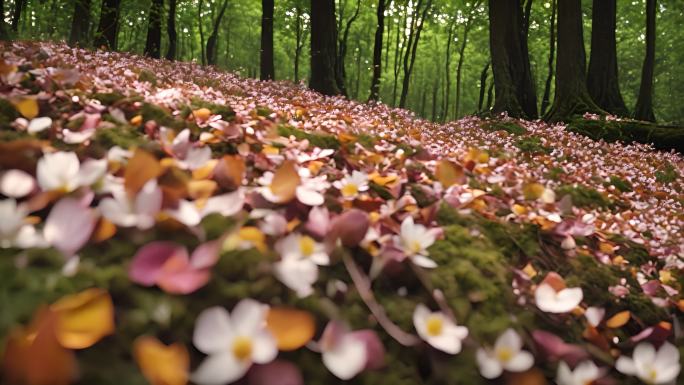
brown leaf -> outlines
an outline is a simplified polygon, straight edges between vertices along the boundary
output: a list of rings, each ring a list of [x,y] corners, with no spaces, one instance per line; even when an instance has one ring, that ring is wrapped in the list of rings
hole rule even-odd
[[[146,182],[159,176],[162,172],[162,168],[158,160],[152,154],[140,149],[136,149],[133,156],[129,161],[124,174],[124,186],[129,194],[135,194],[144,186]]]
[[[630,311],[625,310],[616,314],[606,321],[606,326],[610,328],[618,328],[624,325],[628,322],[631,317],[631,315]]]
[[[300,178],[295,167],[295,162],[287,160],[283,163],[275,173],[270,187],[271,192],[277,197],[279,203],[285,203],[290,201],[295,197],[296,189],[300,182]]]
[[[214,178],[221,187],[227,190],[234,190],[242,184],[242,181],[245,175],[246,166],[243,158],[237,155],[226,155],[220,159],[214,170]]]
[[[448,160],[441,160],[437,165],[435,172],[435,176],[438,181],[446,188],[447,188],[455,184],[463,184],[466,182],[466,178],[463,167],[452,162]]]

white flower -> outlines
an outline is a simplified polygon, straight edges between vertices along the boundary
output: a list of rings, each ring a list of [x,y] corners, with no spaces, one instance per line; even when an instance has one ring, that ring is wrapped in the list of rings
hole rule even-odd
[[[323,244],[317,243],[314,239],[309,236],[300,234],[291,234],[276,243],[275,248],[277,252],[281,255],[281,260],[274,265],[275,274],[277,278],[287,286],[296,292],[301,298],[310,295],[313,290],[311,286],[315,283],[318,277],[318,265],[328,265],[330,261],[327,253]]]
[[[195,202],[186,200],[179,200],[177,208],[166,211],[169,215],[181,223],[189,227],[197,226],[203,218],[211,214],[216,213],[226,216],[231,216],[236,214],[242,210],[245,200],[245,195],[244,190],[238,189],[236,191],[215,196],[213,196],[206,200],[203,207],[200,209]]]
[[[52,119],[49,117],[40,117],[38,118],[32,119],[28,125],[27,129],[28,133],[32,134],[40,132],[52,126]]]
[[[198,350],[208,355],[192,375],[192,381],[199,384],[216,385],[232,383],[243,377],[253,363],[265,364],[274,360],[277,354],[277,348],[275,339],[267,329],[265,320],[269,307],[251,299],[244,299],[238,303],[230,314],[222,307],[213,307],[205,310],[197,317],[193,338],[193,343]]]
[[[427,248],[431,246],[436,240],[436,229],[429,229],[420,224],[414,224],[413,217],[409,216],[404,219],[401,225],[400,235],[394,237],[395,245],[401,249],[407,257],[409,257],[414,264],[426,268],[434,268],[438,265],[432,260],[427,257],[428,253]]]
[[[550,313],[566,313],[571,311],[579,305],[583,298],[583,293],[581,288],[565,288],[557,291],[550,285],[546,283],[542,283],[537,288],[535,292],[535,299],[537,307],[541,310]]]
[[[634,349],[632,358],[624,356],[619,357],[616,363],[616,369],[625,374],[635,376],[648,384],[663,384],[673,382],[677,377],[680,371],[680,356],[679,352],[675,346],[668,342],[664,343],[656,353],[654,346],[649,343],[642,342]]]
[[[366,346],[364,342],[335,322],[330,322],[326,328],[320,342],[323,363],[335,376],[343,380],[348,380],[354,377],[364,369],[368,360],[368,354]]]
[[[25,219],[28,213],[24,205],[18,205],[14,199],[8,199],[6,200],[0,200],[0,248],[7,248],[12,247],[27,248],[40,246],[44,243],[32,225],[25,223]]]
[[[146,183],[134,199],[130,199],[124,190],[113,193],[113,198],[106,198],[101,201],[99,205],[99,209],[103,216],[116,225],[126,227],[136,227],[142,230],[151,228],[155,222],[155,218],[161,209],[163,195],[161,189],[158,187],[156,179],[152,179]]]
[[[310,171],[306,168],[302,168],[298,172],[301,180],[300,184],[296,189],[296,196],[298,201],[309,206],[319,206],[323,204],[325,200],[323,193],[331,186],[327,180],[327,175],[323,175],[315,177],[311,177]]]
[[[522,350],[522,340],[518,334],[512,329],[507,329],[502,335],[498,337],[493,349],[483,348],[478,349],[476,356],[481,375],[488,379],[498,378],[504,370],[511,372],[522,372],[528,370],[534,363],[534,359],[531,353]]]
[[[45,191],[55,191],[70,192],[82,186],[89,186],[96,183],[105,175],[107,168],[107,163],[106,159],[98,160],[89,159],[81,165],[75,153],[71,152],[46,153],[38,162],[37,169],[37,178],[39,186]]]
[[[468,329],[463,326],[459,326],[447,317],[441,312],[431,312],[424,304],[420,304],[414,309],[413,318],[414,325],[420,337],[433,347],[444,352],[451,354],[456,354],[460,352],[462,348],[462,340],[466,338],[468,334]]]
[[[365,173],[354,170],[351,175],[347,175],[341,180],[335,181],[333,184],[341,193],[344,198],[348,200],[352,200],[356,198],[360,192],[367,191],[369,187],[368,182],[368,177]]]
[[[72,257],[79,249],[85,245],[95,227],[96,220],[96,216],[94,212],[88,205],[81,201],[74,198],[66,198],[62,199],[53,206],[46,220],[43,230],[43,235],[47,243],[60,251],[67,257]]]
[[[591,361],[585,361],[577,365],[574,370],[571,370],[565,362],[561,361],[558,368],[556,381],[558,385],[584,385],[591,384],[602,376],[602,374],[598,367]]]
[[[36,185],[34,178],[29,174],[21,170],[16,169],[12,169],[0,174],[0,193],[11,198],[21,198],[31,193],[34,189]]]

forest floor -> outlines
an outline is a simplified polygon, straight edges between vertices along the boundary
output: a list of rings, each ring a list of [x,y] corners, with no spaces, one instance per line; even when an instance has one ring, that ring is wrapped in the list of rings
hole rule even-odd
[[[681,324],[684,319],[684,158],[680,153],[658,151],[646,144],[597,141],[545,122],[469,117],[442,125],[418,119],[408,111],[323,96],[289,82],[261,82],[195,64],[153,60],[129,54],[77,49],[57,44],[0,41],[0,300],[4,379],[9,383],[104,384],[185,383],[191,372],[195,382],[230,382],[247,373],[243,383],[269,385],[275,376],[289,384],[329,384],[347,378],[358,384],[479,384],[507,369],[494,383],[543,384],[566,374],[563,367],[590,359],[602,368],[603,383],[638,383],[615,360],[631,357],[635,344],[682,346]],[[217,375],[203,357],[210,352],[197,335],[208,307],[219,306],[229,309],[247,297],[272,306],[263,317],[281,352],[275,362],[256,357],[230,378]],[[534,363],[515,366],[488,350],[502,334],[513,340],[512,354],[529,350]],[[453,321],[468,328],[467,336],[454,332],[446,342],[437,338]],[[50,373],[51,380],[42,383],[39,372]],[[603,121],[590,115],[585,122]]]

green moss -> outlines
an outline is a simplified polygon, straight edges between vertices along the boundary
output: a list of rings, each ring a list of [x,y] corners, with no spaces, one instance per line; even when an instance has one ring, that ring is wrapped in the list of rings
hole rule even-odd
[[[377,138],[367,134],[361,134],[357,136],[356,141],[361,144],[364,148],[371,149],[373,149],[374,146],[377,142]]]
[[[158,81],[156,76],[152,71],[145,69],[144,69],[139,72],[138,80],[142,82],[147,82],[154,86],[157,86]]]
[[[266,106],[257,106],[256,109],[257,116],[266,117],[270,116],[273,112],[273,110],[272,110]]]
[[[592,208],[613,208],[616,204],[599,192],[591,188],[586,187],[582,185],[563,185],[556,190],[557,194],[561,197],[568,195],[570,196],[574,205],[579,207]]]
[[[394,199],[393,195],[384,187],[374,182],[370,182],[369,185],[369,189],[374,192],[380,197],[386,200]]]
[[[665,184],[669,184],[675,182],[680,176],[676,169],[672,164],[667,162],[663,169],[656,171],[655,175],[656,181]]]
[[[113,105],[122,100],[126,98],[123,94],[116,92],[109,93],[96,93],[92,95],[92,98],[98,100],[102,104],[108,106]]]
[[[229,105],[225,105],[208,102],[198,98],[193,98],[190,105],[185,107],[181,109],[180,115],[181,119],[187,119],[191,115],[192,111],[202,108],[206,108],[210,110],[212,114],[217,115],[221,115],[222,120],[226,121],[230,121],[234,119],[235,113],[233,109]]]
[[[94,137],[93,142],[104,149],[109,149],[114,146],[118,146],[125,149],[129,149],[133,147],[142,147],[151,144],[142,133],[133,127],[127,125],[117,126],[118,127],[98,129]]]
[[[18,113],[14,107],[8,100],[4,99],[0,99],[0,129],[4,130],[5,129],[10,129],[10,125],[15,119],[19,117]]]
[[[668,150],[673,149],[681,152],[684,151],[684,131],[679,127],[675,127],[660,125],[638,121],[623,120],[619,121],[593,120],[577,119],[568,123],[566,129],[573,132],[589,137],[595,140],[604,140],[608,142],[622,141],[627,143],[634,142],[649,144],[653,144],[656,149]]]
[[[169,111],[157,105],[148,103],[144,103],[141,108],[140,113],[142,116],[144,122],[152,120],[163,126],[176,129],[182,129],[186,127],[186,124],[182,121],[178,120],[173,117]]]
[[[558,272],[565,277],[568,286],[573,287],[581,287],[584,294],[585,301],[593,306],[600,306],[610,302],[613,297],[608,288],[619,283],[619,276],[616,272],[616,268],[610,265],[606,265],[598,263],[592,256],[581,255],[568,261],[569,263],[558,268]]]
[[[537,153],[549,154],[552,152],[552,148],[544,146],[540,137],[536,136],[527,136],[517,140],[514,145],[519,148],[521,151],[534,154]]]
[[[486,130],[491,131],[504,131],[510,134],[515,135],[523,135],[527,133],[526,129],[518,124],[511,121],[497,120],[488,120],[483,123],[481,127]]]
[[[629,182],[616,176],[611,176],[610,179],[610,185],[612,185],[620,191],[623,192],[631,192],[633,191],[632,184]]]
[[[567,174],[563,168],[559,167],[553,167],[546,175],[546,177],[553,180],[559,180],[561,175]]]
[[[340,143],[335,136],[321,133],[311,133],[296,129],[289,126],[282,125],[278,127],[278,135],[285,137],[293,136],[299,140],[308,140],[311,145],[317,147],[324,149],[337,149],[340,147]]]

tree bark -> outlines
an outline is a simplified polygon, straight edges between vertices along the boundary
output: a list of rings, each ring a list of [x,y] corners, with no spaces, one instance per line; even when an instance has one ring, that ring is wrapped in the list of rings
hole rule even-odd
[[[422,0],[418,0],[414,13],[411,31],[410,30],[409,43],[404,58],[404,74],[402,88],[399,105],[400,108],[405,108],[409,89],[411,75],[415,62],[418,44],[425,20],[432,5],[432,0],[427,0],[427,3],[425,7],[421,9]]]
[[[357,0],[355,12],[350,19],[348,19],[341,38],[338,43],[338,55],[336,61],[336,76],[338,84],[338,87],[343,95],[347,96],[346,81],[346,70],[345,61],[347,50],[349,33],[350,33],[351,26],[358,16],[360,11],[360,0]],[[340,25],[342,25],[342,16],[341,14]]]
[[[117,37],[119,26],[119,21],[121,0],[102,0],[101,13],[95,40],[95,47],[105,47],[110,50],[117,51]]]
[[[8,40],[9,36],[8,32],[4,18],[5,13],[4,12],[4,0],[0,0],[0,15],[2,15],[2,17],[0,17],[0,40]]]
[[[207,64],[212,65],[217,65],[217,44],[218,38],[221,22],[227,8],[228,0],[224,0],[222,4],[217,17],[214,21],[212,31],[207,41],[206,50],[206,56]]]
[[[480,79],[480,90],[478,102],[478,112],[482,112],[483,110],[485,98],[486,88],[489,69],[491,61],[488,61],[485,66],[481,72]]]
[[[405,33],[405,24],[408,17],[408,7],[404,7],[400,21],[397,25],[396,35],[397,35],[395,46],[394,65],[394,69],[392,100],[392,105],[396,106],[397,87],[399,75],[400,67],[400,58],[405,47],[406,42]]]
[[[271,80],[275,79],[274,60],[274,47],[273,42],[274,36],[273,27],[274,5],[274,0],[262,0],[261,40],[260,61],[260,80]]]
[[[498,113],[506,112],[511,116],[515,117],[536,118],[537,112],[535,87],[532,79],[527,45],[524,41],[524,21],[520,4],[520,0],[489,0],[490,48],[495,87],[495,98],[493,112]]]
[[[558,55],[556,67],[555,98],[550,110],[545,114],[545,119],[551,122],[566,120],[576,114],[582,114],[586,112],[604,114],[606,113],[597,106],[589,94],[586,84],[585,55],[582,20],[581,0],[558,0],[558,20],[557,25],[558,47]]]
[[[557,0],[551,0],[551,9],[549,43],[548,76],[547,74],[541,108],[541,113],[543,116],[546,112],[550,102],[550,91],[554,74],[555,49],[556,47],[556,29],[555,22],[556,24]]]
[[[646,53],[642,69],[642,74],[640,87],[634,115],[635,119],[653,122],[656,120],[653,108],[653,83],[655,60],[655,43],[656,33],[655,29],[656,17],[656,0],[646,0]]]
[[[457,65],[456,95],[455,110],[455,118],[458,119],[460,114],[461,88],[462,82],[462,69],[464,61],[464,54],[468,41],[468,37],[473,20],[473,15],[474,13],[480,5],[482,1],[478,0],[473,5],[468,14],[464,28],[463,35],[459,52],[459,57]],[[531,3],[532,0],[527,0]]]
[[[447,44],[445,54],[445,88],[443,104],[444,117],[444,121],[448,120],[449,112],[450,97],[451,83],[451,56],[452,52],[451,47],[453,39],[454,32],[456,24],[456,18],[452,18],[450,22],[448,31],[447,36]]]
[[[144,52],[145,56],[157,59],[161,57],[161,28],[163,5],[163,0],[152,0],[152,2],[149,13],[149,23],[148,25],[146,42]]]
[[[382,54],[384,30],[384,16],[386,4],[386,0],[378,0],[377,13],[376,11],[377,23],[374,45],[373,60],[373,74],[371,82],[369,101],[377,101],[379,98],[380,85],[382,73]]]
[[[341,93],[337,83],[336,74],[337,38],[335,11],[335,0],[311,0],[311,76],[309,84],[310,88],[325,95],[337,95]]]
[[[303,48],[305,43],[306,37],[304,29],[304,23],[302,19],[303,13],[299,1],[296,4],[296,45],[295,50],[294,73],[294,82],[299,84],[299,69],[301,54]]]
[[[167,30],[169,41],[167,52],[165,57],[169,60],[175,60],[177,56],[177,52],[178,38],[176,28],[176,21],[175,23],[176,16],[177,4],[177,0],[169,0],[169,12],[167,22]]]
[[[88,31],[91,21],[91,15],[90,11],[91,7],[91,0],[76,0],[72,17],[72,22],[69,40],[69,45],[74,46],[78,45],[82,47],[87,45],[87,37]]]
[[[18,32],[19,22],[20,22],[23,8],[26,6],[26,1],[28,0],[15,0],[14,3],[14,7],[11,25],[11,29],[16,33]]]
[[[200,34],[201,59],[200,61],[202,65],[206,65],[206,58],[207,58],[205,50],[205,42],[202,16],[203,0],[199,0],[198,5],[198,12],[197,14],[198,18],[199,36]]]
[[[616,25],[617,0],[593,0],[591,52],[587,77],[587,87],[590,95],[597,105],[606,111],[618,115],[625,116],[628,112],[620,92],[618,78],[618,70],[615,33]]]

